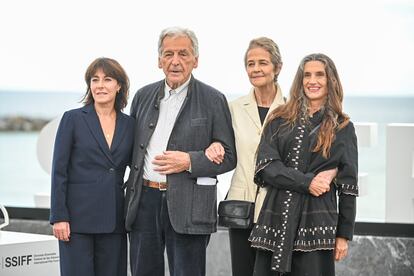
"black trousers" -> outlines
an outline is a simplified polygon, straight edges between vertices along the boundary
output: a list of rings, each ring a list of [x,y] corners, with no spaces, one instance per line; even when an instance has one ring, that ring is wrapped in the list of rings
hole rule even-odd
[[[131,272],[132,276],[164,276],[164,252],[166,249],[169,267],[169,272],[171,276],[205,276],[206,270],[206,249],[211,235],[199,235],[181,234],[174,231],[169,218],[167,204],[166,193],[153,188],[143,186],[140,204],[134,228],[129,234],[130,246],[130,258]]]
[[[328,276],[335,276],[334,257],[333,250],[320,250],[308,252],[293,251],[291,272],[283,274],[278,273],[270,269],[271,265],[272,252],[268,251],[261,250],[257,250],[255,265],[253,275],[258,276]]]
[[[251,232],[252,228],[246,229],[235,229],[229,228],[230,248],[231,253],[232,275],[235,276],[252,276],[253,274],[254,263],[255,261],[256,250],[250,246],[248,239]]]

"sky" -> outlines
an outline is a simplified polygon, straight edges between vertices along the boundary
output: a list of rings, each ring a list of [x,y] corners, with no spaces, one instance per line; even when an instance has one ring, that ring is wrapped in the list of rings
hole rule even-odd
[[[262,36],[270,37],[278,44],[282,55],[283,65],[279,80],[284,95],[288,95],[288,91],[300,60],[306,55],[315,52],[325,53],[333,59],[339,72],[345,91],[345,95],[366,96],[414,96],[414,0],[350,0],[346,1],[328,0],[253,1],[211,0],[207,1],[183,0],[168,1],[154,0],[139,1],[75,0],[69,1],[47,0],[2,0],[0,4],[0,90],[25,91],[85,92],[84,73],[87,67],[95,58],[104,56],[117,59],[127,72],[131,82],[131,93],[146,84],[162,79],[164,75],[157,65],[157,43],[160,30],[170,26],[180,26],[192,29],[198,37],[200,48],[199,67],[193,71],[195,77],[217,88],[227,95],[247,94],[250,86],[244,67],[243,58],[250,39]]]

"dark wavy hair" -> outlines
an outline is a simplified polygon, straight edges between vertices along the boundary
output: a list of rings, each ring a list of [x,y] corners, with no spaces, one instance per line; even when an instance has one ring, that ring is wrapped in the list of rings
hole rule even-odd
[[[129,79],[125,71],[122,67],[116,60],[104,57],[101,57],[94,60],[88,67],[85,74],[85,81],[87,85],[87,90],[83,97],[81,101],[86,105],[94,103],[92,92],[90,86],[91,80],[94,76],[98,70],[102,70],[106,76],[110,77],[116,80],[120,86],[119,92],[117,92],[115,100],[115,105],[114,107],[116,111],[122,111],[126,107],[129,93]]]
[[[320,127],[315,148],[311,151],[316,152],[320,151],[325,158],[329,157],[330,148],[335,138],[336,131],[345,127],[349,122],[349,118],[342,110],[343,94],[343,90],[335,64],[328,56],[320,53],[308,55],[301,60],[290,90],[290,97],[286,104],[278,107],[270,115],[269,122],[279,117],[286,119],[286,123],[292,127],[296,123],[299,118],[304,117],[306,121],[309,121],[308,109],[309,105],[308,100],[305,94],[303,85],[304,69],[306,63],[312,61],[319,61],[323,63],[325,67],[325,71],[327,78],[327,86],[328,92],[326,101],[323,107],[324,115]]]

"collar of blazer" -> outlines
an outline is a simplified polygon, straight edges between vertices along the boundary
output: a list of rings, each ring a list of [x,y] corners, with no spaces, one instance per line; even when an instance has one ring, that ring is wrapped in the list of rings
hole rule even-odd
[[[125,120],[124,120],[122,112],[118,111],[117,112],[115,127],[114,136],[112,141],[111,150],[106,141],[95,109],[93,104],[88,104],[81,109],[84,115],[83,117],[85,120],[90,131],[92,135],[103,152],[108,159],[115,165],[116,165],[112,157],[112,154],[120,144],[126,130],[127,125]]]
[[[244,100],[242,104],[245,110],[251,119],[259,130],[263,128],[261,124],[258,110],[257,103],[254,93],[254,88],[253,86],[250,90],[249,94],[244,97],[243,100]],[[280,86],[276,84],[277,93],[270,107],[265,119],[265,122],[267,122],[268,117],[271,112],[272,111],[277,107],[285,103]]]

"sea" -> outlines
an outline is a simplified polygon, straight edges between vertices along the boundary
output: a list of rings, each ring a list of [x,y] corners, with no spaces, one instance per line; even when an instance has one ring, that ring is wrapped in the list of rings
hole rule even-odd
[[[412,97],[406,96],[371,97],[359,96],[350,96],[344,98],[344,110],[351,118],[352,122],[374,122],[378,124],[378,144],[368,148],[359,148],[359,171],[369,173],[368,184],[368,194],[358,199],[357,221],[383,222],[385,217],[385,153],[386,125],[390,123],[414,123],[414,94]],[[0,203],[6,206],[25,207],[36,207],[35,195],[46,195],[50,193],[50,176],[39,164],[36,153],[36,149],[39,132],[0,132]],[[83,93],[55,92],[5,91],[0,91],[0,118],[11,116],[22,116],[35,118],[52,119],[62,116],[64,111],[82,106],[81,101]],[[230,183],[232,172],[219,176],[218,195],[219,200],[224,198]],[[226,95],[229,101],[243,95]],[[124,111],[129,112],[129,105]]]

